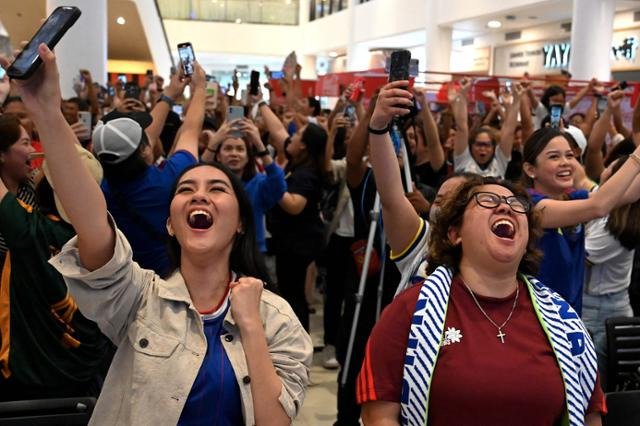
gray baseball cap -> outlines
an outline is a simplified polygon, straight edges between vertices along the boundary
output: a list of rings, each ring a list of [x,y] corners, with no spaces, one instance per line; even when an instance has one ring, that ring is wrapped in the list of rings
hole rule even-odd
[[[100,161],[107,164],[117,164],[129,158],[137,149],[142,141],[144,129],[150,125],[152,121],[151,115],[145,112],[136,112],[124,113],[114,110],[97,123],[92,135],[93,151]]]

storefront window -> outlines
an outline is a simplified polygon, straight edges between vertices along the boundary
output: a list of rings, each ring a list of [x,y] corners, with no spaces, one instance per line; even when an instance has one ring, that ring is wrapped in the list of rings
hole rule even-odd
[[[251,23],[285,25],[298,25],[299,0],[156,0],[163,19],[196,20]]]
[[[310,11],[309,20],[311,21],[339,12],[348,8],[349,0],[310,0]]]

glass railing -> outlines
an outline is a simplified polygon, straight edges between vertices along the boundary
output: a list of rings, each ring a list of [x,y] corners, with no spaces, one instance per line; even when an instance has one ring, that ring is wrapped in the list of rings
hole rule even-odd
[[[157,0],[162,19],[193,20],[246,23],[286,25],[297,25],[299,14],[299,0]]]
[[[347,9],[348,7],[349,0],[310,0],[310,8],[309,21],[313,21],[320,18],[328,16],[334,13]]]

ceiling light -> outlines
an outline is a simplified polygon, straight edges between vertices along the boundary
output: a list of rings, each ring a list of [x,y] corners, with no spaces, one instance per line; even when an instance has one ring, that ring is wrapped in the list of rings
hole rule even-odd
[[[492,20],[487,23],[487,27],[492,28],[499,28],[503,25],[502,24],[500,21],[496,20]]]
[[[291,0],[286,0],[285,3],[287,4],[291,4]]]
[[[338,55],[338,53],[334,51],[330,51],[328,55],[333,58],[336,58]]]
[[[117,24],[122,25],[124,25],[126,22],[125,18],[121,16],[119,16],[116,20]]]

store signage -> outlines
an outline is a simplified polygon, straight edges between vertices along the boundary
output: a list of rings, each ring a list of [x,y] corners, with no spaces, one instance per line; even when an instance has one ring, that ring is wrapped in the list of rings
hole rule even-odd
[[[612,46],[612,53],[615,60],[620,60],[625,59],[629,61],[634,61],[636,57],[636,52],[638,48],[638,40],[636,36],[632,36],[624,39],[621,45],[615,46],[617,45]]]
[[[559,69],[567,68],[569,66],[570,48],[570,43],[558,43],[554,44],[545,45],[543,48],[544,57],[543,58],[543,64],[544,68]]]

